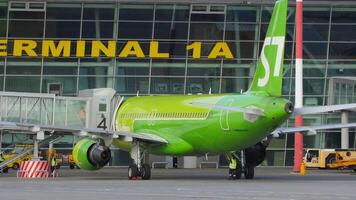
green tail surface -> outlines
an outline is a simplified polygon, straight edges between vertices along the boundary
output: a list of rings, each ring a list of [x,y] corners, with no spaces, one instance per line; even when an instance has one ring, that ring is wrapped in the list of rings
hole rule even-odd
[[[287,12],[288,4],[288,0],[278,0],[275,5],[266,36],[264,42],[260,57],[259,56],[258,64],[254,78],[250,87],[248,93],[257,94],[262,94],[277,97],[281,96],[282,90],[283,69],[284,49],[285,44],[286,24]]]

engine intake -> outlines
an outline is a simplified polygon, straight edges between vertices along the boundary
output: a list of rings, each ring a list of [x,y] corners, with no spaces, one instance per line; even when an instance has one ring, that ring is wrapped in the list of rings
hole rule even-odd
[[[91,164],[96,165],[103,166],[107,164],[110,161],[111,155],[110,149],[108,147],[99,145],[100,144],[94,144],[96,145],[92,145],[88,153],[89,160]]]
[[[74,146],[73,151],[73,157],[76,164],[78,166],[83,169],[88,170],[96,170],[101,168],[107,164],[110,161],[111,157],[111,153],[109,148],[103,145],[98,143],[97,141],[87,138],[81,140]]]

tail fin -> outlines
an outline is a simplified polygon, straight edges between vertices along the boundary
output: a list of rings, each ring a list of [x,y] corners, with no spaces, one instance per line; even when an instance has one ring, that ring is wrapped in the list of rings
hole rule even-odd
[[[270,96],[274,96],[276,97],[281,96],[282,88],[284,49],[285,44],[286,22],[288,4],[288,0],[277,0],[274,7],[272,16],[269,24],[267,33],[264,42],[260,57],[259,56],[258,64],[254,78],[250,87],[248,93],[264,93]]]

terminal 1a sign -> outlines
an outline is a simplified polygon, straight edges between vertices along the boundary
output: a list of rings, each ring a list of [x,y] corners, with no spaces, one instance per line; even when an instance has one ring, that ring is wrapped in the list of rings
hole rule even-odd
[[[128,41],[124,43],[120,43],[121,47],[118,46],[118,42],[113,40],[104,42],[99,40],[88,41],[80,40],[76,41],[66,40],[44,40],[40,42],[33,40],[14,40],[10,42],[7,40],[0,40],[0,56],[11,56],[20,57],[25,56],[32,57],[36,57],[40,56],[45,57],[93,57],[128,58],[126,57],[149,58],[169,58],[171,57],[170,53],[159,51],[160,42],[156,41],[149,41],[149,52],[143,52],[141,44],[137,41]],[[225,42],[216,42],[212,47],[206,56],[211,59],[222,58],[232,59],[234,57],[227,43]],[[198,59],[202,57],[202,42],[193,42],[186,45],[185,50],[190,53],[194,59]]]

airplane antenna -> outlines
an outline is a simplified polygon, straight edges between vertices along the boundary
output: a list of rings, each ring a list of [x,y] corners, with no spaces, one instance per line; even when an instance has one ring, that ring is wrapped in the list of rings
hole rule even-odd
[[[212,92],[212,88],[209,88],[209,94],[210,96]]]

